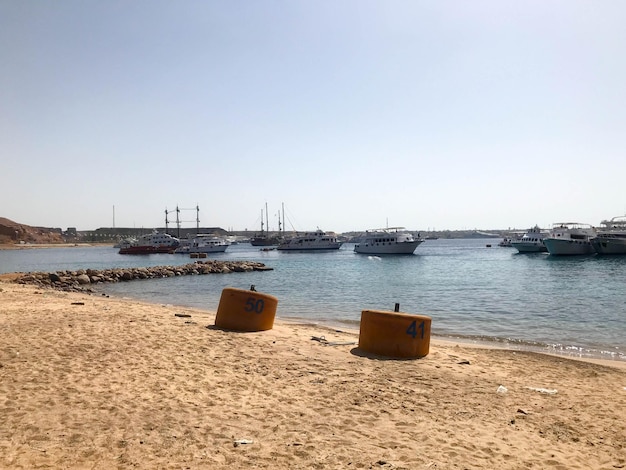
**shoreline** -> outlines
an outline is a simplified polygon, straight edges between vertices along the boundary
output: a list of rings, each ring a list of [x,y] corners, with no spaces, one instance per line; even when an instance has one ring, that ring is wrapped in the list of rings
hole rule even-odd
[[[456,334],[437,334],[431,332],[431,342],[440,342],[450,344],[458,344],[471,347],[535,353],[548,355],[554,357],[587,362],[626,369],[626,356],[607,357],[608,353],[604,353],[598,350],[590,351],[585,355],[565,350],[558,350],[550,349],[548,344],[539,345],[534,343],[520,341],[514,342],[505,338],[495,337],[484,337],[478,338]],[[319,319],[315,320],[305,317],[283,316],[276,316],[276,322],[282,322],[289,324],[304,325],[354,334],[358,338],[359,330],[359,322],[355,320]],[[151,305],[163,305],[163,302],[154,302],[144,299],[106,293],[107,296],[131,302],[145,303]],[[182,308],[190,308],[215,314],[215,311],[197,306],[181,304],[165,304]],[[99,285],[94,294],[103,294],[104,286]]]
[[[544,347],[522,342],[513,343],[499,338],[480,338],[478,339],[454,334],[446,335],[435,334],[431,333],[431,344],[435,344],[458,345],[466,347],[471,347],[489,349],[498,349],[515,352],[526,352],[539,354],[543,354],[553,357],[586,362],[618,368],[626,370],[626,358],[608,358],[599,353],[595,355],[590,353],[586,356],[569,352],[561,351],[552,351],[548,350]],[[334,320],[330,321],[321,321],[315,322],[304,318],[289,317],[285,318],[277,318],[277,321],[283,322],[289,324],[299,324],[308,325],[314,327],[324,328],[331,331],[338,331],[350,333],[358,337],[359,333],[359,327],[350,325],[344,322]],[[120,298],[135,302],[135,299],[121,297]],[[137,299],[138,303],[144,301]]]
[[[113,243],[82,242],[78,243],[32,243],[16,244],[0,243],[0,250],[13,250],[36,249],[62,248],[83,247],[94,247],[113,246]]]
[[[626,357],[623,353],[618,354],[607,351],[587,349],[585,353],[565,349],[559,350],[551,348],[549,344],[540,344],[521,341],[513,341],[506,338],[494,337],[482,337],[478,338],[451,333],[442,335],[432,334],[432,339],[443,341],[488,348],[495,348],[513,351],[525,351],[590,362],[609,365],[614,364],[620,367],[626,367]],[[350,320],[318,320],[317,323],[305,317],[283,317],[276,320],[291,322],[304,323],[331,328],[340,328],[358,334],[358,322]],[[56,286],[48,281],[45,285],[40,282],[27,282],[23,283],[42,288],[83,293],[96,295],[103,292],[105,282],[99,282],[93,285],[95,289],[91,288],[92,283],[75,288]],[[31,274],[43,275],[48,273],[31,273],[16,272],[12,273],[0,273],[0,282],[12,282],[22,277],[27,277]],[[139,270],[152,269],[158,270],[171,268],[178,271],[182,266],[176,266],[160,266],[149,268],[134,268]],[[119,296],[118,299],[140,302],[151,302],[136,298]],[[250,263],[252,262],[217,262],[224,264]],[[125,268],[104,271],[129,271]],[[187,308],[184,304],[178,306],[182,308]],[[154,302],[153,305],[157,305],[162,302]],[[95,270],[97,275],[101,271]],[[138,278],[134,280],[146,280]],[[189,308],[197,308],[190,305]]]
[[[0,466],[5,468],[46,466],[59,468],[110,467],[169,468],[378,468],[389,469],[438,468],[557,468],[580,469],[620,468],[626,465],[626,371],[622,368],[536,353],[483,347],[433,339],[427,357],[413,360],[397,360],[369,355],[358,350],[356,333],[278,319],[271,330],[255,333],[228,332],[214,327],[215,313],[210,311],[0,282],[2,345],[0,349],[0,391]],[[323,335],[329,344],[312,340]]]

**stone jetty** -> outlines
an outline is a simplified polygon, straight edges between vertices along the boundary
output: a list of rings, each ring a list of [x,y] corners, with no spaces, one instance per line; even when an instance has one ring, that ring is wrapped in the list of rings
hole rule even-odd
[[[42,287],[49,287],[69,291],[89,291],[92,284],[122,282],[135,280],[161,278],[190,275],[223,274],[237,272],[267,271],[273,269],[266,266],[262,263],[247,261],[226,261],[206,260],[178,266],[166,266],[106,269],[104,270],[86,269],[59,271],[53,273],[39,272],[31,272],[17,275],[14,279],[14,283],[35,285]]]

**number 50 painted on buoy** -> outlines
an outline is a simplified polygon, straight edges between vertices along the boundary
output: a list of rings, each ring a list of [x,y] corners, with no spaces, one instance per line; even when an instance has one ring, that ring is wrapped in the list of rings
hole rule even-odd
[[[278,299],[274,296],[251,290],[246,290],[228,287],[223,289],[215,319],[215,326],[228,330],[254,332],[272,329],[278,303]]]
[[[251,297],[247,299],[245,306],[245,311],[248,312],[254,312],[258,314],[262,314],[264,307],[264,300],[261,298],[258,299]]]

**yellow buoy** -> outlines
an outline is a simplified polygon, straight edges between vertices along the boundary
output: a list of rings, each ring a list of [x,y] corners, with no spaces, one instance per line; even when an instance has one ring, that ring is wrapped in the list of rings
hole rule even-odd
[[[251,332],[258,331],[272,330],[278,302],[277,298],[273,296],[255,291],[253,285],[251,290],[238,289],[234,288],[224,288],[221,295],[215,321],[215,326],[230,330]]]
[[[367,352],[379,355],[398,358],[412,358],[425,357],[429,352],[431,325],[432,319],[427,316],[397,312],[370,310],[363,310],[360,323],[359,348]]]

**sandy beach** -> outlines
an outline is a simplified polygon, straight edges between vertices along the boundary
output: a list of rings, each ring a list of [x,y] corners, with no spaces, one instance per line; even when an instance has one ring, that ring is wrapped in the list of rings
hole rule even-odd
[[[255,333],[233,333],[214,328],[214,312],[167,305],[158,305],[0,282],[0,468],[115,468],[428,469],[626,469],[626,370],[621,363],[598,364],[527,352],[492,349],[432,340],[429,355],[419,360],[395,360],[370,356],[357,349],[358,332],[339,331],[318,326],[276,321],[273,330]]]

